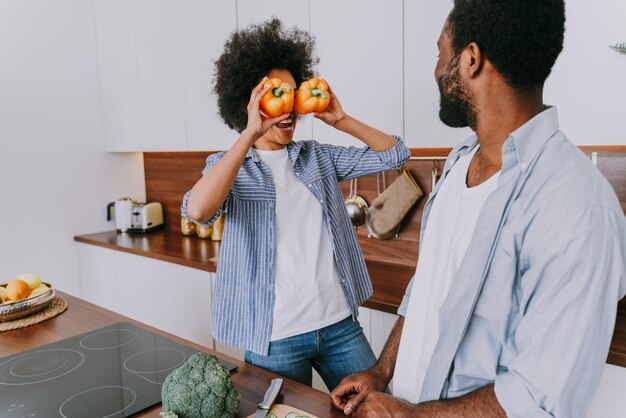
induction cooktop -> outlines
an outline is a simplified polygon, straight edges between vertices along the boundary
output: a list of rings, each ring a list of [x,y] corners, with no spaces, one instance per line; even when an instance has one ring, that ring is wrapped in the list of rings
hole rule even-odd
[[[121,322],[114,325],[0,359],[0,418],[49,418],[53,417],[74,418],[117,418],[126,417],[160,402],[162,384],[169,373],[184,363],[186,359],[198,350],[125,322]],[[231,370],[236,369],[233,364],[222,362]]]

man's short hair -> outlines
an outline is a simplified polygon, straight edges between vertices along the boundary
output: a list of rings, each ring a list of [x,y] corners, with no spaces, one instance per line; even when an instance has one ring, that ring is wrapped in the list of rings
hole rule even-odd
[[[512,87],[524,89],[530,87],[542,86],[549,75],[555,62],[563,47],[565,16],[565,5],[563,0],[454,0],[454,7],[448,18],[455,55],[460,54],[469,43],[474,42],[479,46],[482,53],[507,80]]]

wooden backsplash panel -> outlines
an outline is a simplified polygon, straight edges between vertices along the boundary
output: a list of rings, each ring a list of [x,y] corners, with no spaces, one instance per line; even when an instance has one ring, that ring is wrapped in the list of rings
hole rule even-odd
[[[417,260],[422,211],[428,195],[432,189],[431,180],[433,159],[418,161],[409,161],[405,167],[417,181],[425,194],[403,220],[400,235],[401,239],[381,240],[368,237],[366,226],[357,228],[357,235],[368,266],[374,287],[374,295],[372,299],[378,303],[377,308],[393,312],[401,299],[405,288],[413,274]],[[155,153],[144,153],[144,163],[147,201],[160,201],[164,206],[166,228],[170,231],[180,234],[180,206],[184,195],[200,177],[206,158],[211,152],[159,152]],[[586,153],[598,152],[598,167],[614,188],[625,212],[626,212],[626,146],[612,146],[610,147],[580,147]],[[358,192],[369,204],[377,197],[377,175],[371,175],[358,180]],[[451,149],[445,148],[434,149],[411,149],[412,155],[417,157],[446,156]],[[397,176],[400,171],[391,170],[385,173],[386,185],[390,185]],[[349,196],[349,182],[342,182],[341,187],[345,196]],[[443,161],[435,161],[439,172],[443,169]],[[626,310],[626,302],[621,303]],[[382,189],[382,175],[380,179]]]
[[[626,146],[599,146],[595,147],[589,146],[580,147],[583,152],[590,154],[597,151],[598,156],[597,165],[599,170],[602,172],[614,189],[624,211],[626,214]]]
[[[165,229],[180,233],[180,207],[185,193],[190,190],[201,176],[207,156],[215,152],[145,152],[144,157],[144,164],[146,191],[146,198],[148,202],[161,202],[164,208]]]

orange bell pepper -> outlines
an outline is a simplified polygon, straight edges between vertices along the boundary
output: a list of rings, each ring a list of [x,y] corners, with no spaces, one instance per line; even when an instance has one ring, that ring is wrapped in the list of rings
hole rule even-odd
[[[285,113],[289,113],[293,110],[294,96],[294,88],[288,83],[286,83],[277,78],[271,78],[264,84],[264,88],[271,85],[271,87],[261,99],[260,104],[264,113],[270,117],[277,117]]]
[[[305,114],[315,112],[321,112],[327,107],[330,102],[330,94],[328,91],[328,84],[322,79],[314,77],[309,80],[302,83],[296,93],[295,100],[295,109],[298,114]]]

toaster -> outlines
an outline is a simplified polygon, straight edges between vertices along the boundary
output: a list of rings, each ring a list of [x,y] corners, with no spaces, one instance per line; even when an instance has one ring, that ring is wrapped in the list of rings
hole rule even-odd
[[[129,232],[149,232],[162,226],[164,222],[163,217],[163,209],[161,203],[155,202],[150,202],[148,203],[137,203],[132,206],[131,211],[131,222]]]

